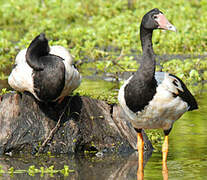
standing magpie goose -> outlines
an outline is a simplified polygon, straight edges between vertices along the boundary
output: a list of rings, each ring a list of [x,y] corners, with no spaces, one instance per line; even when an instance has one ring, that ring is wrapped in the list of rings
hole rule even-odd
[[[141,132],[142,129],[156,129],[160,128],[164,130],[164,134],[165,136],[162,148],[163,164],[163,169],[167,169],[166,165],[168,149],[168,136],[172,128],[174,122],[182,116],[187,111],[191,111],[198,108],[196,100],[182,81],[182,80],[174,75],[164,72],[155,72],[156,63],[152,43],[152,38],[153,30],[160,29],[176,31],[176,28],[170,23],[159,9],[155,8],[144,15],[140,27],[140,36],[143,53],[139,69],[123,84],[119,91],[118,100],[123,109],[128,116],[133,126],[137,132],[137,146],[139,153],[139,170],[143,171],[143,138]]]
[[[80,80],[81,78],[79,73],[73,65],[73,59],[69,52],[65,48],[61,46],[53,46],[49,47],[48,41],[44,33],[42,33],[34,38],[27,49],[23,49],[17,54],[14,67],[8,79],[8,82],[11,87],[17,91],[22,92],[27,91],[34,95],[37,100],[45,102],[57,101],[61,101],[64,97],[68,95],[80,85]]]

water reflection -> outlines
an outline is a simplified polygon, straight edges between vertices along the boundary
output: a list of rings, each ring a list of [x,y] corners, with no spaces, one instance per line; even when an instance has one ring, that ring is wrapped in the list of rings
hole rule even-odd
[[[207,176],[207,126],[207,115],[206,117],[207,109],[207,91],[205,91],[197,97],[199,105],[199,111],[188,112],[175,123],[172,131],[169,137],[169,150],[167,164],[163,164],[169,169],[163,172],[162,161],[161,145],[156,151],[151,154],[147,155],[144,154],[144,173],[137,172],[138,164],[138,158],[136,153],[124,156],[113,156],[107,155],[103,158],[93,157],[77,157],[64,155],[56,157],[49,157],[42,158],[18,156],[14,157],[0,157],[0,167],[7,172],[9,168],[14,167],[14,169],[23,169],[28,170],[30,165],[35,165],[35,167],[40,168],[41,166],[46,167],[53,165],[55,169],[62,169],[66,165],[75,170],[74,172],[69,174],[69,177],[64,177],[61,173],[54,174],[53,179],[70,179],[99,180],[118,179],[122,180],[127,179],[127,180],[142,179],[148,180],[149,179],[162,179],[166,180],[168,179],[185,180],[194,178],[195,179],[205,179]],[[13,178],[8,174],[0,174],[4,177],[2,179],[29,179],[31,178],[27,173],[21,174],[14,174]],[[51,174],[45,174],[41,179],[51,179]],[[41,175],[37,174],[31,179],[40,179]]]
[[[38,168],[43,167],[47,167],[54,165],[54,169],[62,169],[66,165],[75,170],[74,172],[69,174],[69,177],[65,177],[59,173],[53,175],[53,179],[67,179],[102,180],[109,180],[116,179],[120,180],[149,179],[165,179],[163,180],[172,179],[180,180],[187,179],[205,179],[207,176],[207,125],[207,86],[205,85],[203,92],[197,98],[200,110],[187,113],[176,122],[169,137],[169,151],[167,163],[162,166],[162,161],[161,146],[159,152],[153,152],[152,156],[150,159],[151,153],[144,155],[144,172],[138,172],[138,158],[136,153],[122,157],[118,156],[110,156],[108,155],[103,158],[93,157],[69,157],[66,155],[55,157],[46,157],[42,158],[18,156],[14,157],[0,157],[0,171],[3,170],[7,172],[9,168],[14,167],[14,169],[23,169],[27,170],[31,164]],[[29,179],[31,178],[27,173],[19,174],[14,174],[12,178],[9,174],[0,174],[0,178],[7,179]],[[32,179],[51,179],[51,174],[45,174],[42,178],[40,174],[36,174]],[[7,86],[7,82],[0,87],[0,89]]]
[[[52,165],[54,165],[54,169],[63,169],[64,165],[68,165],[71,169],[75,170],[74,172],[69,174],[69,179],[73,179],[96,180],[96,179],[103,180],[112,180],[116,179],[123,180],[129,179],[128,180],[136,179],[137,169],[137,152],[130,155],[118,156],[107,155],[103,158],[91,156],[92,157],[86,156],[80,156],[76,157],[71,155],[70,157],[65,155],[53,157],[33,157],[27,156],[29,157],[21,156],[12,157],[2,156],[0,159],[0,167],[6,172],[8,172],[9,168],[14,167],[15,170],[19,169],[24,170],[28,170],[29,166],[34,165],[39,170],[41,166],[47,168]],[[0,174],[5,179],[27,179],[30,177],[28,173],[14,174],[12,178],[10,174]],[[152,152],[144,152],[144,167],[151,156]],[[53,179],[65,178],[61,173],[56,173],[58,174],[53,174]],[[51,174],[46,174],[40,179],[49,179],[52,177]],[[36,173],[32,179],[39,179],[41,175]]]
[[[168,173],[167,162],[163,162],[162,166],[162,170],[163,180],[168,180]]]

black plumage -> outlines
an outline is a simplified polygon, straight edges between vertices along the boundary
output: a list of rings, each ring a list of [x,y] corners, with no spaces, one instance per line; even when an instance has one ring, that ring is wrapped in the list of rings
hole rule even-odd
[[[171,76],[177,79],[177,83],[176,80],[175,80],[173,84],[176,86],[178,86],[177,84],[179,80],[180,85],[181,84],[183,91],[182,91],[178,89],[178,93],[177,96],[179,96],[183,101],[187,102],[187,103],[189,107],[188,111],[192,111],[193,110],[198,109],[198,105],[194,97],[191,93],[187,88],[186,86],[181,79],[174,75],[170,74],[168,75]]]
[[[140,68],[138,69],[132,77],[127,85],[125,86],[124,91],[124,97],[127,105],[129,109],[135,113],[139,111],[142,111],[149,103],[153,98],[156,93],[156,89],[158,85],[158,84],[155,78],[155,70],[156,64],[154,50],[153,52],[152,40],[153,30],[158,28],[160,26],[159,25],[155,20],[156,15],[160,13],[163,14],[156,8],[152,10],[145,14],[142,20],[140,28],[140,35],[141,43],[143,51],[143,56],[142,56]],[[191,108],[188,110],[192,110],[197,108],[197,104],[194,97],[192,95],[185,85],[178,77],[171,75],[172,76],[176,78],[181,84],[184,90],[184,92],[179,91],[179,94],[175,94],[177,95],[187,102]],[[176,82],[172,83],[176,86]]]
[[[140,66],[133,76],[130,77],[119,90],[118,100],[123,109],[128,116],[137,133],[138,142],[137,146],[139,153],[139,171],[143,171],[143,145],[144,147],[143,138],[141,132],[142,129],[155,129],[160,128],[164,130],[165,138],[162,148],[163,156],[163,170],[166,170],[166,162],[168,150],[168,136],[171,131],[174,122],[182,116],[187,111],[197,109],[198,107],[196,100],[184,84],[181,79],[171,74],[163,72],[155,72],[156,64],[152,43],[152,38],[153,30],[158,29],[162,29],[176,31],[175,27],[170,23],[159,9],[155,8],[144,15],[140,27],[140,36],[143,53]]]
[[[51,101],[55,102],[56,101],[60,102],[66,96],[67,96],[75,89],[80,85],[80,81],[81,77],[77,69],[73,65],[73,59],[67,49],[61,46],[49,46],[48,41],[44,33],[42,33],[33,39],[28,48],[20,51],[17,55],[15,59],[15,64],[9,77],[8,80],[9,85],[14,89],[20,92],[27,91],[34,95],[34,97],[40,101],[50,102]]]
[[[33,70],[34,88],[34,93],[35,91],[37,97],[43,101],[51,101],[53,100],[60,95],[64,87],[65,83],[65,67],[63,61],[64,60],[60,57],[55,55],[49,54],[49,48],[48,41],[43,33],[42,33],[33,40],[27,50],[26,55],[26,60],[27,62]]]

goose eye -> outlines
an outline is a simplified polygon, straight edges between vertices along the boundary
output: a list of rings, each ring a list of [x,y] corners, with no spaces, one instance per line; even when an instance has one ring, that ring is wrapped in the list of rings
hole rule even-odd
[[[153,19],[157,19],[159,17],[157,15],[153,15]]]

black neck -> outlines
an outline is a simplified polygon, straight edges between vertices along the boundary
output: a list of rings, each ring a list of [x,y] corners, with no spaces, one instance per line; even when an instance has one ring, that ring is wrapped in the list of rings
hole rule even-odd
[[[141,61],[140,67],[137,72],[138,74],[141,73],[147,78],[145,79],[152,79],[154,77],[156,61],[155,63],[155,55],[153,49],[152,41],[152,37],[153,31],[151,30],[145,29],[141,24],[140,31],[140,36],[141,42],[143,53],[143,55]]]
[[[135,74],[132,77],[129,82],[124,89],[125,93],[124,97],[127,105],[131,111],[135,112],[140,111],[144,109],[144,108],[149,102],[153,97],[156,92],[156,81],[154,77],[155,71],[155,57],[152,46],[152,30],[149,30],[145,29],[141,24],[140,33],[140,37],[143,51],[143,55],[141,60],[141,64],[139,68]]]
[[[30,45],[27,50],[26,55],[26,60],[30,67],[36,70],[43,70],[43,64],[42,59],[39,59],[43,56],[45,56],[49,54],[49,47],[48,42],[47,40],[43,41],[39,41],[38,39],[35,39]]]
[[[141,24],[140,31],[140,37],[143,53],[149,46],[153,51],[152,46],[152,37],[153,31],[151,30],[145,29]]]

